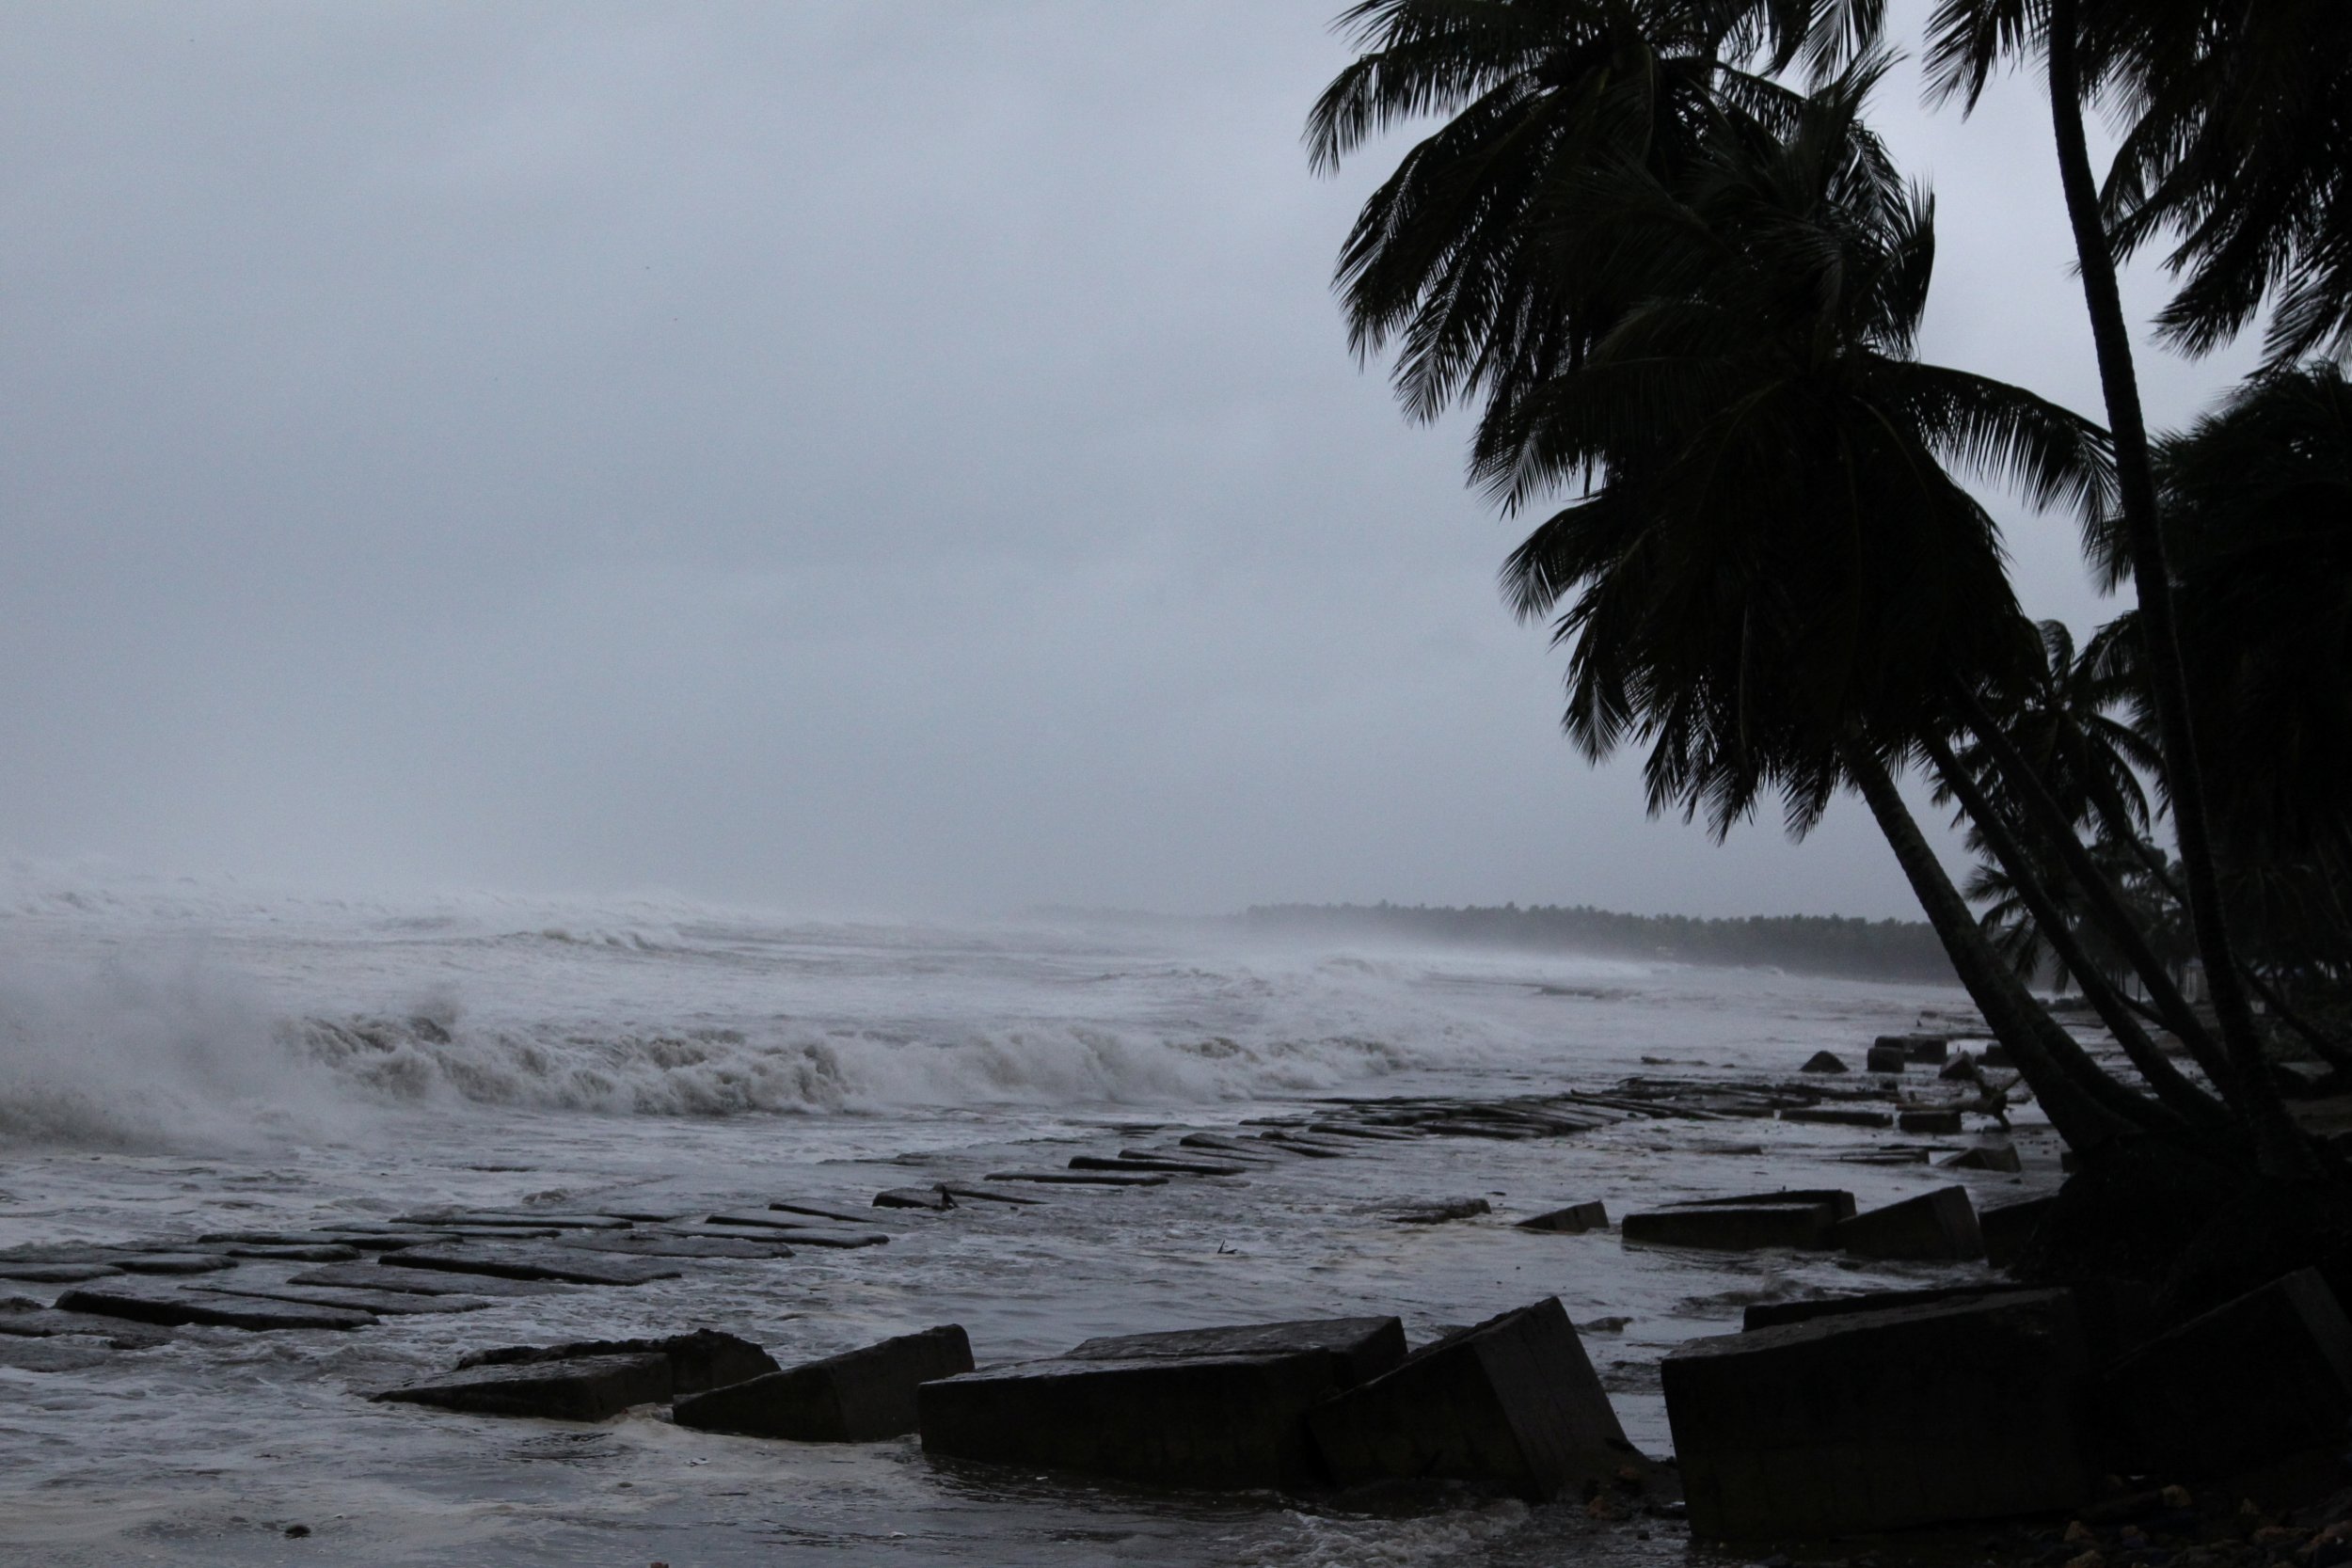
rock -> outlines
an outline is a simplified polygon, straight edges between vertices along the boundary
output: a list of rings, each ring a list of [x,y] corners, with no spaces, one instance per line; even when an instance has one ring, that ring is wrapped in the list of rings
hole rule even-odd
[[[93,1284],[68,1291],[56,1301],[57,1309],[170,1326],[192,1324],[231,1327],[253,1331],[305,1329],[348,1330],[375,1323],[374,1314],[352,1309],[227,1296],[221,1293],[139,1288],[129,1285]]]
[[[581,1232],[572,1232],[561,1238],[559,1244],[578,1250],[652,1258],[772,1260],[794,1256],[782,1236],[774,1240],[711,1235],[689,1235],[664,1231],[642,1233]]]
[[[1880,1043],[1868,1048],[1866,1054],[1866,1070],[1875,1073],[1899,1073],[1904,1070],[1910,1059],[1902,1045]]]
[[[1835,1206],[1829,1202],[1799,1200],[1782,1203],[1730,1203],[1704,1206],[1679,1206],[1624,1216],[1619,1229],[1625,1242],[1715,1249],[1748,1249],[1765,1247],[1823,1248],[1832,1245],[1831,1231],[1838,1222]]]
[[[1898,1129],[1902,1132],[1935,1135],[1959,1133],[1963,1127],[1963,1113],[1956,1109],[1911,1109],[1899,1111],[1897,1117]]]
[[[2352,1323],[2319,1272],[2307,1269],[2286,1275],[2150,1340],[2108,1368],[2098,1382],[2098,1402],[2114,1413],[2114,1462],[2133,1471],[2181,1479],[2215,1477],[2248,1469],[2325,1443],[2340,1448],[2352,1412]]]
[[[1386,1217],[1402,1223],[1414,1224],[1433,1224],[1474,1217],[1491,1212],[1491,1206],[1486,1199],[1472,1197],[1406,1206],[1385,1211]]]
[[[2010,1144],[1979,1146],[1963,1150],[1939,1163],[1942,1168],[1977,1170],[2012,1174],[2022,1173],[2022,1160],[2016,1148]]]
[[[1533,1501],[1547,1500],[1578,1484],[1613,1482],[1628,1465],[1647,1466],[1628,1440],[1559,1301],[1549,1298],[1448,1336],[1412,1354],[1398,1367],[1318,1406],[1308,1414],[1308,1425],[1331,1477],[1345,1486],[1405,1478],[1499,1483]]]
[[[1832,1243],[1851,1256],[1884,1259],[1919,1260],[1966,1260],[1983,1258],[1985,1248],[1974,1208],[1965,1188],[1949,1185],[1839,1222],[1833,1232]]]
[[[678,1401],[673,1414],[679,1425],[698,1429],[812,1442],[866,1442],[882,1440],[916,1430],[916,1390],[921,1384],[973,1371],[974,1363],[964,1329],[951,1323],[722,1386]]]
[[[1808,1073],[1844,1073],[1851,1070],[1843,1060],[1833,1053],[1823,1050],[1817,1053],[1806,1061],[1799,1070]]]
[[[1606,1229],[1610,1224],[1603,1201],[1594,1200],[1576,1204],[1518,1221],[1517,1227],[1557,1232],[1583,1232],[1596,1229]]]
[[[775,1373],[779,1366],[763,1348],[739,1337],[706,1328],[668,1337],[564,1342],[550,1346],[510,1346],[469,1354],[456,1364],[459,1370],[494,1366],[511,1366],[608,1357],[652,1354],[666,1357],[671,1370],[670,1393],[691,1395]]]
[[[1068,1168],[1083,1171],[1120,1171],[1208,1177],[1229,1177],[1248,1174],[1248,1167],[1239,1164],[1180,1160],[1161,1157],[1136,1157],[1123,1155],[1115,1157],[1079,1155],[1072,1158]]]
[[[292,1275],[287,1284],[437,1295],[469,1295],[502,1299],[546,1296],[565,1293],[571,1286],[549,1281],[514,1279],[484,1275],[469,1275],[386,1267],[376,1264],[328,1265]]]
[[[1892,1126],[1893,1118],[1891,1113],[1850,1108],[1821,1107],[1803,1107],[1782,1110],[1779,1119],[1788,1122],[1883,1129]]]
[[[984,1370],[924,1384],[917,1390],[918,1426],[927,1454],[1063,1469],[1172,1487],[1225,1489],[1306,1486],[1324,1476],[1304,1419],[1310,1407],[1359,1382],[1358,1369],[1403,1353],[1402,1330],[1393,1319],[1254,1325],[1089,1341],[1070,1356]]]
[[[990,1173],[983,1179],[990,1181],[1010,1181],[1042,1184],[1141,1187],[1166,1185],[1170,1179],[1166,1174],[1135,1172],[1089,1172],[1063,1170],[1059,1171],[1001,1172]]]
[[[186,1275],[225,1271],[238,1266],[235,1259],[211,1253],[165,1252],[117,1256],[112,1260],[116,1268],[130,1274],[158,1275]]]
[[[1879,1530],[2066,1509],[2090,1494],[2078,1413],[2088,1360],[2072,1293],[2051,1289],[1844,1316],[1687,1342],[1664,1358],[1662,1383],[1692,1527],[1701,1536],[1788,1538]]]
[[[386,1254],[375,1267],[397,1270],[425,1270],[530,1280],[612,1286],[633,1286],[659,1279],[678,1277],[683,1271],[659,1259],[591,1254],[581,1249],[545,1244],[506,1246],[482,1244],[403,1249]]]
[[[669,1359],[660,1354],[637,1354],[481,1366],[425,1382],[373,1394],[374,1402],[417,1403],[464,1413],[593,1422],[602,1420],[632,1406],[660,1402],[672,1397],[672,1372]]]
[[[110,1263],[60,1263],[17,1262],[0,1264],[0,1278],[24,1283],[72,1284],[121,1275],[122,1271]]]
[[[879,1208],[912,1209],[944,1212],[956,1208],[954,1197],[943,1188],[897,1188],[877,1193],[872,1205]]]

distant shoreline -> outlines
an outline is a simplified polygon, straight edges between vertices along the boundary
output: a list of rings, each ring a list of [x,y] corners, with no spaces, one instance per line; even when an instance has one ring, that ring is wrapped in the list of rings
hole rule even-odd
[[[1717,918],[1632,915],[1584,906],[1475,907],[1375,905],[1254,905],[1236,919],[1250,929],[1325,935],[1382,935],[1462,945],[1736,967],[1766,966],[1816,974],[1914,983],[1957,984],[1957,978],[1932,928],[1924,922],[1801,915]]]

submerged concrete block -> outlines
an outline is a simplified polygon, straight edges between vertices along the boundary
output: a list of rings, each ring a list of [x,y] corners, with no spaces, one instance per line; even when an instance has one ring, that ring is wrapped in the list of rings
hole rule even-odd
[[[972,1371],[974,1364],[964,1329],[953,1324],[935,1327],[785,1370],[722,1386],[676,1401],[673,1416],[680,1425],[700,1429],[803,1441],[874,1442],[911,1432],[916,1426],[916,1389],[924,1383]]]
[[[548,1346],[510,1346],[469,1354],[457,1363],[459,1370],[484,1366],[537,1364],[596,1357],[654,1354],[663,1356],[671,1367],[671,1393],[690,1394],[773,1373],[778,1370],[775,1360],[760,1346],[736,1336],[708,1328],[673,1336],[565,1342]]]
[[[1883,1129],[1892,1126],[1893,1115],[1887,1112],[1851,1108],[1817,1106],[1782,1110],[1780,1119],[1787,1122]]]
[[[580,1248],[523,1243],[513,1246],[486,1244],[407,1248],[385,1254],[377,1265],[358,1265],[379,1269],[433,1271],[518,1279],[612,1286],[634,1286],[654,1280],[679,1277],[682,1270],[655,1259],[592,1253]]]
[[[1841,1221],[1833,1231],[1833,1243],[1852,1256],[1883,1259],[1919,1260],[1966,1260],[1982,1258],[1985,1250],[1975,1210],[1964,1188],[1950,1185]]]
[[[1393,1479],[1445,1479],[1500,1483],[1533,1500],[1545,1500],[1583,1482],[1610,1482],[1628,1465],[1646,1463],[1626,1437],[1570,1322],[1556,1299],[1548,1299],[1448,1336],[1407,1357],[1401,1366],[1311,1410],[1307,1422],[1331,1477],[1344,1485]]]
[[[1802,1192],[1771,1196],[1684,1204],[1625,1216],[1619,1229],[1626,1242],[1719,1249],[1749,1249],[1766,1247],[1822,1248],[1833,1244],[1830,1237],[1843,1212],[1851,1212],[1851,1195],[1819,1196]]]
[[[2012,1145],[1985,1145],[1965,1149],[1939,1163],[1942,1168],[1979,1170],[2012,1174],[2023,1172],[2022,1158]]]
[[[410,1386],[373,1394],[374,1402],[415,1403],[466,1413],[584,1421],[600,1421],[634,1405],[660,1402],[672,1395],[672,1370],[668,1358],[659,1353],[593,1356],[479,1366]]]
[[[2147,1342],[2108,1368],[2098,1383],[2099,1404],[2112,1415],[2113,1462],[2131,1470],[2184,1479],[2229,1474],[2327,1444],[2342,1449],[2352,1416],[2352,1323],[2319,1272],[2306,1268],[2274,1281]]]
[[[1979,1227],[1985,1243],[1987,1259],[1996,1267],[2004,1267],[2014,1260],[2057,1200],[2055,1193],[1979,1211]]]
[[[1833,1053],[1823,1050],[1817,1053],[1806,1061],[1799,1070],[1809,1073],[1822,1073],[1826,1074],[1844,1073],[1851,1070],[1843,1059]]]
[[[1708,1537],[1789,1537],[1875,1530],[2064,1509],[2087,1495],[2092,1474],[2086,1463],[2082,1406],[2088,1360],[2074,1295],[2050,1289],[1840,1316],[1687,1342],[1662,1364],[1663,1387],[1693,1529]]]
[[[1593,1200],[1568,1206],[1519,1221],[1517,1227],[1557,1232],[1580,1232],[1607,1228],[1610,1225],[1604,1202]]]
[[[910,1209],[936,1212],[946,1212],[957,1207],[952,1196],[942,1187],[919,1188],[903,1187],[884,1190],[874,1196],[873,1206],[879,1208]]]
[[[1898,1129],[1903,1132],[1934,1134],[1955,1134],[1963,1130],[1963,1113],[1957,1109],[1923,1108],[1899,1111],[1897,1121]]]
[[[1303,1486],[1324,1478],[1305,1420],[1309,1408],[1359,1382],[1359,1368],[1377,1367],[1403,1351],[1401,1327],[1393,1318],[1240,1326],[1091,1340],[1063,1358],[1020,1364],[923,1384],[916,1392],[919,1428],[927,1453],[1050,1467],[1173,1487],[1225,1489]]]
[[[1868,1048],[1866,1054],[1866,1069],[1874,1073],[1899,1073],[1904,1070],[1910,1060],[1908,1053],[1899,1042],[1888,1043],[1883,1041]]]
[[[356,1309],[234,1297],[176,1290],[143,1290],[132,1285],[94,1284],[68,1291],[56,1302],[56,1309],[167,1326],[193,1324],[232,1327],[253,1331],[305,1329],[349,1330],[376,1323],[374,1314]]]

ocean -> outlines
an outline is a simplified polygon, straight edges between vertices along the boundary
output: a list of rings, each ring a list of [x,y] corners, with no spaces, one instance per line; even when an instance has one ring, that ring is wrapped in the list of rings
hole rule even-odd
[[[714,1212],[789,1199],[866,1211],[877,1190],[980,1176],[1368,1100],[1598,1092],[1634,1077],[1747,1084],[1784,1078],[1822,1047],[1858,1060],[1871,1037],[1969,1017],[1957,990],[1488,950],[1268,940],[1222,922],[1064,917],[932,924],[806,921],[675,898],[343,897],[19,863],[0,867],[0,1246],[148,1242],[390,1217],[442,1206]],[[1517,1142],[1433,1137],[1230,1179],[1046,1196],[1037,1208],[873,1212],[887,1246],[690,1266],[683,1278],[522,1300],[341,1333],[182,1329],[166,1344],[49,1370],[0,1362],[0,1560],[77,1563],[1375,1564],[1688,1560],[1679,1525],[1495,1500],[1370,1513],[1275,1495],[1190,1496],[925,1459],[915,1440],[833,1448],[702,1434],[647,1408],[596,1426],[490,1419],[366,1401],[483,1346],[720,1327],[759,1340],[786,1364],[939,1323],[962,1323],[982,1365],[1052,1353],[1095,1334],[1334,1315],[1397,1314],[1414,1340],[1548,1295],[1563,1301],[1635,1443],[1670,1452],[1657,1363],[1682,1339],[1736,1329],[1745,1302],[1951,1277],[1940,1265],[1851,1265],[1828,1255],[1705,1255],[1516,1228],[1518,1217],[1596,1197],[1614,1215],[1674,1198],[1783,1187],[1846,1186],[1867,1205],[1964,1180],[1981,1207],[2054,1184],[2058,1147],[2029,1109],[2017,1118],[2022,1177],[1851,1162],[1869,1134],[1768,1119],[1629,1120],[1583,1135]],[[1484,1197],[1492,1214],[1445,1225],[1399,1224],[1401,1204]],[[0,1280],[0,1294],[50,1301],[59,1287]]]

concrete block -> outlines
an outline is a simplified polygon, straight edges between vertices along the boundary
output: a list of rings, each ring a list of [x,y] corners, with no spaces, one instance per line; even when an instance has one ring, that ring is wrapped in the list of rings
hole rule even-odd
[[[1985,1243],[1987,1259],[1996,1267],[2005,1267],[2016,1259],[2041,1222],[2058,1201],[2055,1193],[1979,1211],[1979,1229]]]
[[[1851,1218],[1857,1212],[1856,1199],[1851,1192],[1843,1189],[1783,1189],[1771,1192],[1723,1196],[1676,1201],[1664,1206],[1669,1209],[1738,1207],[1742,1206],[1779,1206],[1792,1204],[1809,1204],[1826,1207],[1833,1220]]]
[[[1843,1060],[1833,1053],[1825,1050],[1818,1052],[1805,1062],[1799,1070],[1809,1073],[1820,1073],[1824,1074],[1844,1073],[1851,1070]]]
[[[2320,1445],[2342,1449],[2352,1416],[2352,1323],[2320,1273],[2307,1268],[2269,1283],[2147,1342],[2107,1369],[2098,1382],[2098,1403],[2111,1417],[2112,1463],[2134,1471],[2189,1481],[2249,1469]]]
[[[1947,1057],[1949,1037],[1937,1034],[1908,1033],[1878,1036],[1872,1049],[1899,1051],[1911,1062],[1925,1064],[1942,1064]]]
[[[1912,1109],[1899,1111],[1897,1117],[1898,1129],[1903,1132],[1935,1135],[1955,1134],[1963,1131],[1963,1113],[1957,1109]]]
[[[1719,1249],[1749,1249],[1766,1247],[1823,1248],[1834,1244],[1830,1237],[1843,1215],[1853,1212],[1851,1194],[1801,1192],[1676,1205],[1624,1216],[1619,1232],[1626,1242]]]
[[[672,1373],[668,1393],[691,1394],[776,1372],[778,1363],[760,1346],[736,1336],[710,1329],[698,1329],[678,1335],[608,1340],[575,1341],[548,1346],[510,1346],[469,1354],[458,1362],[460,1371],[483,1366],[522,1365],[602,1357],[654,1354],[666,1358]]]
[[[1866,1069],[1874,1073],[1899,1073],[1904,1070],[1911,1059],[1902,1045],[1899,1042],[1876,1044],[1868,1048],[1866,1056]]]
[[[592,1422],[602,1420],[634,1405],[662,1402],[670,1397],[672,1373],[669,1358],[660,1354],[639,1354],[479,1366],[410,1386],[373,1394],[374,1402],[414,1403],[466,1413]]]
[[[293,1275],[287,1282],[292,1285],[437,1295],[483,1296],[500,1299],[519,1299],[566,1293],[572,1287],[563,1283],[417,1269],[386,1268],[375,1264],[338,1264],[313,1269]]]
[[[1788,1122],[1883,1129],[1892,1126],[1893,1116],[1886,1112],[1854,1108],[1815,1106],[1788,1109],[1780,1112],[1780,1119]]]
[[[1942,1168],[1978,1170],[2011,1174],[2022,1173],[2022,1158],[2012,1145],[1982,1145],[1963,1150],[1939,1163]]]
[[[942,1187],[917,1188],[907,1187],[883,1190],[873,1198],[873,1207],[944,1212],[956,1208],[954,1197]]]
[[[678,1277],[683,1271],[660,1259],[590,1253],[580,1248],[526,1243],[510,1246],[488,1244],[407,1248],[385,1254],[377,1265],[355,1265],[380,1270],[423,1270],[518,1279],[612,1286],[634,1286],[653,1280]]]
[[[1343,1485],[1398,1479],[1441,1479],[1501,1483],[1531,1500],[1545,1500],[1587,1482],[1610,1483],[1626,1465],[1646,1464],[1627,1439],[1572,1325],[1556,1299],[1549,1299],[1448,1336],[1407,1357],[1402,1365],[1310,1412],[1307,1422],[1330,1475]]]
[[[347,1330],[374,1324],[374,1314],[355,1309],[233,1297],[178,1290],[143,1289],[128,1284],[94,1284],[67,1291],[55,1304],[59,1311],[124,1319],[139,1323],[169,1326],[192,1324],[231,1327],[254,1331],[306,1329]]]
[[[2092,1473],[2086,1464],[2082,1396],[2089,1364],[2073,1293],[2050,1289],[1841,1316],[1692,1341],[1667,1355],[1662,1381],[1692,1528],[1701,1536],[1786,1538],[1879,1530],[2067,1509],[2088,1495]]]
[[[1402,1330],[1393,1319],[1252,1325],[1090,1340],[1061,1359],[1023,1363],[923,1384],[916,1392],[919,1428],[927,1453],[1069,1470],[1170,1487],[1221,1489],[1304,1486],[1324,1479],[1305,1420],[1308,1409],[1359,1382],[1359,1370],[1402,1353]]]
[[[1851,1256],[1883,1259],[1915,1260],[1968,1260],[1983,1258],[1985,1248],[1975,1210],[1964,1188],[1950,1185],[1838,1222],[1832,1236],[1833,1243]]]
[[[974,1364],[965,1332],[960,1325],[943,1325],[787,1369],[724,1385],[678,1400],[673,1413],[678,1424],[693,1428],[803,1441],[874,1442],[911,1432],[916,1427],[916,1389],[925,1383],[973,1371]]]
[[[1596,1229],[1606,1229],[1610,1224],[1604,1204],[1597,1199],[1568,1206],[1519,1221],[1517,1227],[1557,1232],[1583,1232]]]

